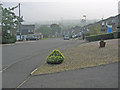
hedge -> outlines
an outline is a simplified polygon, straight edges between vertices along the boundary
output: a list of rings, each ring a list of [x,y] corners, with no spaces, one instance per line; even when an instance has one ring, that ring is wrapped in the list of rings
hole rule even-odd
[[[109,39],[120,38],[120,32],[115,32],[111,33],[107,33],[96,35],[94,35],[86,36],[86,40],[90,42],[93,41],[105,40]]]
[[[50,53],[51,54],[47,56],[46,61],[48,64],[59,64],[63,62],[64,61],[64,57],[60,51],[55,49],[56,50],[54,50]]]
[[[2,44],[6,44],[15,43],[16,41],[16,37],[14,36],[10,36],[9,38],[5,37],[7,38],[3,37],[2,40]]]

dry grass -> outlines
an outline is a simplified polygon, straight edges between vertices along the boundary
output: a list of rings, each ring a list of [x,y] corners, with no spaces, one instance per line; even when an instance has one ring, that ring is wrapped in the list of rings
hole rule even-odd
[[[98,41],[97,42],[85,43],[80,45],[76,47],[73,47],[67,50],[62,54],[66,57],[64,62],[62,64],[58,65],[51,65],[45,64],[37,68],[32,74],[33,75],[45,74],[57,72],[68,70],[71,70],[81,68],[90,67],[99,65],[104,64],[108,64],[113,62],[117,62],[118,60],[118,40],[116,39],[114,40],[106,40],[107,44],[105,48],[99,48]]]

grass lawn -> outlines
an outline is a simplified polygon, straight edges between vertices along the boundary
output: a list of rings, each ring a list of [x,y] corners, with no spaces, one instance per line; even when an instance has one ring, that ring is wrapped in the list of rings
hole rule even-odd
[[[65,59],[63,63],[59,65],[49,65],[46,63],[43,65],[39,67],[31,73],[33,74],[31,75],[36,75],[52,73],[57,72],[63,71],[76,69],[89,67],[96,66],[104,64],[108,64],[114,62],[118,62],[118,46],[120,47],[120,45],[118,45],[118,40],[119,39],[115,39],[111,40],[106,40],[107,46],[103,48],[99,48],[99,43],[98,41],[94,42],[86,43],[79,45],[80,46],[70,48],[63,52],[63,54],[65,57]]]

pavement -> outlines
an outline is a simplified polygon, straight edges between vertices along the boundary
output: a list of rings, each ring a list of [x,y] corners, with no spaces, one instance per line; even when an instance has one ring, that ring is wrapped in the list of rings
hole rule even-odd
[[[36,68],[41,65],[45,63],[46,57],[53,49],[58,49],[62,52],[66,49],[71,47],[74,46],[80,45],[80,44],[85,42],[81,40],[63,40],[62,38],[58,38],[56,39],[51,39],[41,40],[34,42],[22,43],[11,45],[2,45],[2,67],[3,65],[2,74],[2,87],[5,88],[14,88],[18,87],[20,83],[21,83],[26,79],[24,78],[28,77],[31,72]]]
[[[113,64],[103,65],[95,67],[80,69],[69,71],[67,71],[56,73],[51,74],[43,75],[34,76],[27,81],[21,88],[118,88],[118,63],[111,63]]]

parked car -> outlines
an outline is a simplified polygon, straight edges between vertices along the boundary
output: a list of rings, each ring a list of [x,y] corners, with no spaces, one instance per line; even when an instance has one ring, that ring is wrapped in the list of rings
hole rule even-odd
[[[28,35],[26,38],[26,40],[39,40],[40,38],[40,34],[30,34],[32,35]]]
[[[79,34],[77,34],[77,37],[81,37],[81,35]]]
[[[72,38],[75,38],[75,35],[72,35]]]
[[[38,39],[32,36],[30,37],[26,37],[26,40],[36,40]]]
[[[80,37],[76,34],[71,36],[73,37],[71,38],[75,38]]]
[[[65,35],[64,38],[64,40],[69,40],[69,35]]]

